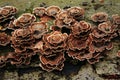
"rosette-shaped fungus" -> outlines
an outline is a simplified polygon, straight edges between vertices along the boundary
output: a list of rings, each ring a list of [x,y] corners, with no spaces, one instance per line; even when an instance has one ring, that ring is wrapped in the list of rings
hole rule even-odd
[[[100,59],[103,58],[103,57],[106,52],[104,50],[102,53],[98,52],[93,53],[91,58],[86,60],[91,64],[94,64],[98,62],[99,62]]]
[[[6,57],[7,57],[7,62],[9,62],[13,65],[19,66],[24,64],[25,65],[31,64],[30,63],[30,61],[33,54],[34,56],[34,52],[31,50],[27,50],[27,51],[19,53],[19,54],[14,52],[10,52]]]
[[[19,29],[15,30],[12,34],[11,40],[12,42],[12,46],[15,50],[16,53],[22,52],[27,50],[25,49],[31,49],[32,45],[33,47],[34,38],[32,33],[31,30],[27,29]]]
[[[33,15],[29,13],[25,13],[23,14],[18,18],[16,20],[15,19],[13,23],[14,25],[13,29],[25,28],[29,28],[27,27],[30,26],[36,19],[37,18]]]
[[[29,27],[33,34],[34,38],[39,39],[43,36],[43,34],[47,33],[48,29],[47,31],[48,27],[45,22],[35,22],[30,26]]]
[[[86,59],[90,59],[91,58],[91,54],[89,53],[89,49],[88,48],[89,42],[88,37],[91,30],[92,29],[90,24],[84,21],[80,21],[80,22],[75,24],[72,28],[72,34],[69,35],[68,40],[68,44],[69,48],[68,52],[68,56],[72,57],[73,59],[77,59],[81,61]]]
[[[44,7],[37,7],[33,9],[33,13],[37,16],[40,17],[44,15],[46,11]]]
[[[120,16],[117,14],[113,15],[112,14],[113,22],[118,25],[120,24]]]
[[[55,70],[59,70],[60,72],[63,68],[64,66],[64,62],[63,64],[64,60],[65,62],[64,53],[58,52],[56,53],[54,53],[50,55],[41,55],[40,58],[41,63],[40,66],[43,70],[45,70],[49,72]]]
[[[57,52],[59,52],[63,51],[67,49],[67,44],[66,43],[68,35],[66,33],[62,34],[62,33],[58,31],[54,31],[54,32],[48,34],[44,34],[42,40],[43,41],[38,42],[35,46],[34,48],[39,49],[41,53],[41,54],[45,55],[52,54],[53,51],[54,53]]]
[[[38,50],[38,52],[39,50],[41,55],[40,56],[41,63],[40,65],[44,70],[48,71],[57,70],[62,70],[62,69],[64,65],[63,63],[65,59],[64,56],[64,51],[67,50],[67,45],[66,43],[68,35],[66,33],[62,34],[62,33],[58,31],[54,31],[54,32],[46,34],[43,35],[42,41],[38,42],[35,46],[34,48]]]
[[[0,46],[5,46],[10,43],[10,36],[3,32],[1,33],[0,34]]]
[[[0,22],[1,28],[0,26],[1,29],[0,30],[5,30],[11,26],[12,25],[8,25],[11,24],[11,21],[12,23],[14,19],[14,15],[17,13],[17,9],[15,7],[11,6],[6,6],[1,8],[0,9]]]
[[[90,53],[101,52],[103,52],[105,50],[111,50],[113,47],[112,42],[108,41],[103,41],[105,40],[99,41],[99,39],[96,43],[96,38],[94,38],[91,34],[89,37],[90,44],[89,45],[89,49]]]
[[[71,29],[71,26],[75,21],[72,16],[69,15],[67,11],[61,11],[57,16],[56,20],[55,20],[54,24],[60,28],[66,27],[67,28]]]
[[[79,21],[81,22],[76,22],[72,27],[72,34],[76,37],[85,37],[89,35],[87,34],[89,34],[91,30],[91,26],[90,23],[88,23],[84,21]]]
[[[94,41],[97,42],[105,41],[109,41],[113,38],[117,36],[117,33],[116,35],[115,30],[116,26],[112,24],[110,23],[112,22],[104,22],[100,24],[99,24],[97,28],[95,28],[92,32],[92,36],[94,37]]]
[[[102,22],[107,21],[108,18],[108,14],[104,12],[100,12],[96,13],[91,16],[91,20],[95,22]]]
[[[6,6],[1,8],[0,9],[0,23],[3,22],[11,17],[16,14],[17,10],[15,7],[11,6]]]
[[[104,22],[100,24],[99,24],[97,28],[95,28],[89,36],[88,41],[89,39],[89,52],[93,54],[92,55],[93,57],[87,61],[91,64],[95,64],[94,63],[98,62],[101,57],[101,56],[105,55],[106,51],[111,50],[113,47],[113,43],[112,45],[111,39],[117,36],[117,35],[118,34],[114,33],[114,29],[115,27],[108,22]]]
[[[47,8],[46,9],[46,13],[45,11],[46,15],[54,17],[56,17],[56,15],[62,10],[57,6],[51,6]]]
[[[73,17],[75,20],[80,21],[84,16],[85,10],[83,8],[77,7],[72,7],[67,10],[69,15]]]

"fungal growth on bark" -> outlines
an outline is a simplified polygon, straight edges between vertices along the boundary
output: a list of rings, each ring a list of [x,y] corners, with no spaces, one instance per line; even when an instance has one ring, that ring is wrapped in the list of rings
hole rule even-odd
[[[30,29],[33,34],[34,38],[39,39],[43,36],[43,34],[47,33],[48,31],[48,27],[46,23],[44,22],[35,22],[30,26],[29,27]]]
[[[46,15],[54,17],[56,17],[56,16],[60,11],[61,13],[61,9],[57,6],[51,6],[47,8],[46,9],[46,13],[45,11]]]
[[[62,34],[61,32],[55,31],[54,32],[46,34],[43,35],[42,41],[38,42],[35,46],[34,48],[39,50],[37,51],[40,51],[40,61],[41,61],[40,65],[42,68],[43,69],[47,71],[58,70],[62,70],[62,69],[64,65],[64,63],[63,63],[65,59],[64,56],[64,52],[67,48],[67,44],[66,43],[68,35],[66,33]]]
[[[61,71],[63,69],[64,65],[65,58],[64,57],[64,53],[60,52],[56,52],[58,53],[53,53],[50,55],[42,55],[39,57],[41,62],[40,67],[44,70],[48,71],[49,72],[54,70],[58,70]]]
[[[64,11],[60,12],[57,16],[57,17],[54,23],[54,24],[60,28],[66,27],[67,28],[71,28],[71,26],[75,21],[72,16],[69,15],[67,11]]]
[[[32,13],[24,13],[16,18],[15,17],[17,10],[15,7],[11,6],[0,7],[0,68],[4,67],[7,63],[18,66],[27,65],[31,63],[34,58],[39,61],[39,66],[44,70],[50,72],[55,70],[59,70],[60,71],[63,69],[65,61],[69,61],[71,58],[67,58],[72,56],[72,60],[73,59],[77,59],[79,62],[82,61],[86,61],[90,64],[94,64],[100,60],[101,58],[106,57],[106,53],[111,50],[114,46],[114,42],[117,37],[118,41],[120,38],[120,16],[117,14],[113,14],[111,20],[109,17],[108,19],[108,14],[104,12],[98,12],[91,15],[91,21],[85,19],[85,11],[83,8],[79,7],[73,7],[65,9],[61,9],[60,7],[56,6],[50,6],[46,8],[44,7],[36,7],[34,8]],[[2,48],[4,48],[5,46],[6,53],[2,52]],[[120,57],[120,51],[118,51],[117,56]],[[10,47],[11,50],[9,51],[6,47]],[[37,16],[37,21],[36,19]]]
[[[44,7],[37,7],[33,9],[33,12],[35,15],[40,17],[44,15],[46,11]]]
[[[3,32],[4,33],[0,33],[0,46],[5,46],[10,43],[10,36]]]
[[[36,19],[37,18],[33,15],[29,13],[25,13],[23,14],[15,20],[14,21],[13,23],[14,25],[13,29],[21,29],[26,28],[32,24]]]
[[[34,39],[32,32],[28,29],[19,29],[15,30],[12,34],[11,40],[12,42],[12,47],[14,48],[16,53],[23,52],[27,50],[27,49],[31,49],[33,45]]]
[[[77,23],[72,27],[72,33],[69,35],[68,40],[68,44],[69,48],[68,52],[68,56],[72,57],[73,59],[77,59],[81,61],[83,61],[83,60],[91,58],[92,55],[90,54],[88,48],[89,42],[88,37],[90,32],[92,28],[90,24],[84,21],[81,21]]]
[[[92,21],[97,22],[102,22],[107,21],[108,18],[108,14],[104,12],[98,12],[94,14],[91,16]]]
[[[73,17],[73,19],[78,20],[76,21],[81,21],[79,20],[83,19],[85,12],[85,10],[83,8],[79,7],[72,7],[67,10],[69,15]]]
[[[0,9],[0,30],[6,30],[8,28],[14,26],[12,25],[13,23],[14,18],[15,20],[15,15],[17,12],[17,8],[16,8],[12,6],[6,6],[1,8]]]
[[[111,24],[109,23],[111,22],[102,22],[104,23],[100,23],[97,28],[95,28],[92,32],[91,34],[90,32],[89,38],[90,44],[89,45],[89,49],[90,53],[91,53],[96,56],[97,53],[97,57],[95,59],[94,56],[93,56],[92,60],[90,58],[89,62],[92,63],[94,63],[99,61],[99,58],[103,55],[104,55],[106,51],[111,50],[113,47],[113,43],[112,45],[111,39],[117,36],[117,34],[115,32],[115,26]],[[96,61],[94,62],[92,61],[94,60]],[[91,60],[92,62],[90,62]]]
[[[29,61],[31,61],[31,57],[36,54],[32,51],[34,50],[29,49],[23,52],[18,53],[12,52],[9,53],[7,57],[8,60],[6,61],[10,60],[8,61],[13,65],[19,66],[24,65],[28,65],[32,62]]]

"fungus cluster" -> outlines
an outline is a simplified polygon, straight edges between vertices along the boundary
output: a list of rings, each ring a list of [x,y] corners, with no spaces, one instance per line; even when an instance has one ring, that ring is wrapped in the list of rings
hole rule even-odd
[[[85,11],[83,8],[79,7],[73,7],[66,9],[62,9],[57,6],[51,6],[46,8],[42,7],[38,7],[34,8],[32,13],[24,13],[17,18],[15,17],[17,12],[16,8],[12,6],[6,6],[1,8],[0,9],[0,48],[7,47],[9,47],[13,49],[12,51],[9,51],[5,54],[1,53],[1,49],[0,52],[0,67],[2,67],[6,65],[6,63],[10,63],[10,64],[18,66],[23,65],[27,65],[31,63],[31,61],[32,57],[36,55],[39,56],[39,60],[40,60],[39,66],[44,70],[48,71],[49,72],[54,70],[58,70],[60,71],[63,69],[65,60],[67,59],[66,56],[71,57],[80,61],[87,61],[91,64],[95,64],[96,62],[100,62],[98,61],[107,54],[105,53],[113,48],[112,40],[116,37],[120,37],[120,17],[118,14],[112,15],[112,20],[109,20],[108,15],[107,13],[103,12],[98,12],[92,15],[91,16],[91,21],[93,21],[93,25],[84,19]],[[49,25],[49,23],[51,20],[53,24]],[[6,30],[7,28],[10,32],[8,34]],[[120,56],[119,50],[118,52],[117,56]],[[36,19],[40,18],[39,22]]]
[[[68,41],[69,50],[68,51],[68,56],[72,57],[73,59],[77,59],[81,61],[83,61],[83,60],[91,58],[91,54],[89,52],[88,48],[89,42],[88,38],[89,34],[90,33],[92,28],[90,23],[83,21],[81,21],[77,23],[72,26],[72,32],[69,36]]]
[[[33,15],[29,13],[25,13],[23,14],[15,20],[14,19],[13,25],[14,25],[13,29],[21,29],[29,27],[36,19],[37,18]]]
[[[16,8],[12,6],[7,6],[0,8],[0,30],[7,30],[5,29],[9,28],[13,26],[13,22],[15,18],[15,14],[17,13],[17,8]]]
[[[54,32],[46,34],[44,34],[42,40],[37,43],[34,48],[38,50],[40,53],[40,57],[39,57],[41,62],[40,65],[41,66],[43,70],[49,71],[56,70],[62,70],[63,66],[64,68],[64,64],[63,62],[65,61],[64,54],[65,50],[67,50],[67,45],[66,43],[68,35],[65,33],[62,34],[61,32],[55,31]]]

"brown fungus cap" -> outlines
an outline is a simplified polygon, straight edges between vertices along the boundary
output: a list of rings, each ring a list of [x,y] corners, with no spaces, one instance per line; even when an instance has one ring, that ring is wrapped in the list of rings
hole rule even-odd
[[[67,45],[67,39],[68,35],[66,33],[62,34],[62,33],[58,31],[54,31],[54,32],[46,34],[44,34],[42,40],[36,43],[34,47],[34,48],[37,52],[41,52],[39,53],[43,55],[47,55],[52,54],[52,52],[56,53],[57,52],[61,52],[66,50],[67,48],[68,50]]]
[[[14,27],[18,29],[19,28],[26,28],[30,26],[36,19],[37,18],[33,15],[29,13],[25,13],[23,14],[12,23],[16,26]]]
[[[19,52],[25,51],[27,47],[28,48],[31,48],[33,45],[34,39],[32,33],[29,29],[19,29],[15,30],[12,34],[11,40],[12,42],[12,46],[15,50],[16,53]]]
[[[7,57],[9,61],[12,65],[20,66],[24,64],[25,65],[26,65],[30,64],[31,56],[29,56],[27,52],[23,53],[18,53],[20,54],[13,52],[9,53],[9,55]]]
[[[43,41],[45,42],[46,47],[53,49],[56,49],[62,47],[66,47],[66,45],[67,47],[66,42],[68,35],[65,33],[62,34],[62,33],[58,31],[54,31],[54,32],[47,34],[46,33],[43,37]]]
[[[34,38],[39,39],[46,33],[49,31],[47,30],[48,28],[47,24],[44,22],[35,22],[30,26],[29,27],[30,29],[33,34]]]
[[[68,38],[68,43],[69,49],[73,50],[77,50],[75,49],[80,50],[85,49],[88,45],[88,43],[87,38],[79,38],[73,37],[75,36],[70,34]]]
[[[113,16],[112,14],[113,22],[118,25],[120,24],[120,16],[118,14],[114,14]]]
[[[9,19],[14,15],[17,13],[17,9],[15,7],[11,6],[7,6],[0,8],[0,23],[5,21]]]
[[[61,11],[57,16],[56,20],[55,20],[54,24],[60,28],[64,27],[69,28],[71,28],[71,25],[76,21],[72,18],[73,17],[69,15],[67,11]]]
[[[72,51],[74,50],[69,50],[68,52],[68,56],[74,58],[72,59],[76,59],[82,61],[83,61],[87,59],[91,59],[92,58],[92,54],[89,52],[87,48],[85,49],[80,50],[76,50]]]
[[[110,24],[107,22],[102,22],[104,23],[100,23],[98,26],[98,30],[99,30],[107,34],[109,33],[113,33],[114,31],[114,27]]]
[[[41,63],[40,66],[43,70],[45,70],[49,72],[54,70],[58,70],[61,71],[64,65],[63,61],[64,62],[65,61],[64,54],[65,53],[53,53],[53,54],[45,56],[46,55],[41,55],[40,58]]]
[[[98,12],[94,14],[91,16],[92,21],[97,22],[102,22],[107,21],[108,18],[108,14],[104,12]]]
[[[37,7],[33,9],[33,13],[37,16],[42,17],[45,13],[46,11],[44,7]]]
[[[10,36],[3,32],[1,33],[0,34],[0,44],[1,46],[5,46],[10,43]]]
[[[85,10],[83,8],[79,7],[72,7],[67,10],[69,15],[71,16],[76,20],[81,20],[83,17],[85,13]]]
[[[95,42],[93,37],[92,36],[91,34],[88,39],[90,41],[89,44],[89,49],[90,53],[101,52],[105,50],[110,50],[114,47],[113,46],[112,42],[107,41]]]
[[[92,30],[91,24],[84,21],[79,21],[81,22],[76,22],[72,27],[72,34],[76,37],[83,37],[88,36],[88,33],[89,35],[91,28]]]
[[[118,35],[117,34],[116,31],[115,33],[116,29],[117,26],[112,24],[109,22],[102,22],[104,23],[100,23],[97,28],[94,28],[94,29],[91,34],[92,34],[92,35],[94,39],[94,41],[98,42],[105,41],[109,41]]]
[[[41,22],[45,22],[46,23],[53,20],[53,17],[45,15],[41,17],[40,20]]]
[[[56,17],[56,15],[62,10],[57,6],[48,6],[50,7],[46,8],[46,15],[54,17]]]
[[[61,12],[57,14],[57,18],[63,20],[66,18],[70,17],[70,16],[67,11],[64,10],[62,11]]]

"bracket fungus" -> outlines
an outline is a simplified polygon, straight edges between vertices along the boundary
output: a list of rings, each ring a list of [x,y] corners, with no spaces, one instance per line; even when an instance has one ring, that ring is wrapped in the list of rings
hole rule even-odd
[[[16,53],[22,52],[27,50],[25,49],[31,49],[31,48],[33,44],[34,40],[32,32],[28,29],[16,29],[12,34],[11,40],[12,42],[12,46],[15,50]]]
[[[44,7],[37,7],[33,9],[33,13],[37,16],[42,17],[45,13],[46,11]]]
[[[46,13],[45,11],[46,15],[54,17],[56,17],[56,16],[60,11],[61,13],[61,9],[57,6],[51,6],[47,8],[46,9]]]
[[[5,30],[10,27],[12,27],[11,24],[12,24],[14,19],[15,19],[15,15],[17,12],[17,8],[16,8],[12,6],[6,6],[1,8],[0,9],[0,26],[1,24],[0,28],[2,28],[0,30]]]
[[[41,64],[40,62],[40,67],[44,70],[48,71],[49,72],[55,70],[59,70],[60,72],[63,68],[64,66],[64,62],[63,64],[64,60],[65,62],[64,53],[58,52],[56,53],[54,53],[50,55],[41,55],[40,58]]]
[[[73,17],[73,19],[78,20],[76,21],[81,21],[79,20],[83,19],[85,12],[85,10],[83,8],[79,7],[72,7],[67,10],[67,11],[69,15]]]
[[[79,7],[73,7],[65,9],[61,9],[60,7],[56,6],[50,6],[46,8],[44,7],[35,7],[32,13],[34,14],[28,13],[24,13],[17,18],[15,18],[16,12],[17,14],[17,10],[15,7],[11,6],[0,7],[0,68],[4,67],[7,63],[18,66],[26,65],[30,64],[34,56],[38,58],[39,56],[39,62],[40,60],[39,66],[44,70],[50,72],[54,70],[58,70],[60,71],[63,69],[65,60],[68,59],[68,60],[72,58],[66,58],[65,54],[67,53],[67,57],[71,57],[80,61],[86,61],[91,64],[95,64],[97,61],[98,63],[101,58],[105,57],[106,53],[113,48],[114,44],[112,44],[116,38],[116,37],[119,38],[120,34],[120,16],[117,14],[112,15],[112,20],[108,19],[108,14],[104,12],[98,12],[94,14],[91,16],[92,24],[88,22],[86,22],[86,19],[84,19],[85,10],[83,8]],[[8,47],[8,46],[13,49],[6,53],[2,52],[1,48]],[[9,29],[13,29],[11,33],[11,31],[7,33],[7,27],[9,31]],[[40,18],[40,21],[36,21],[36,17]],[[118,51],[117,56],[120,57],[120,51]]]
[[[27,51],[25,52],[19,53],[19,54],[14,52],[10,52],[7,56],[7,60],[6,61],[13,65],[19,66],[23,65],[27,65],[30,64],[31,57],[33,54],[33,52]],[[32,53],[32,54],[31,55],[31,53]]]
[[[75,20],[72,18],[73,17],[69,15],[67,11],[60,11],[62,12],[58,13],[57,17],[54,23],[54,24],[60,28],[66,27],[67,28],[71,28],[71,25],[74,24]]]
[[[76,22],[72,27],[72,34],[76,37],[83,37],[88,36],[88,35],[90,32],[92,28],[90,23],[83,21],[79,21],[81,22]]]
[[[47,33],[48,31],[48,27],[46,23],[44,22],[35,22],[30,26],[29,27],[29,28],[33,34],[34,38],[39,39],[43,36],[43,34]]]
[[[3,32],[4,33],[0,33],[0,46],[5,46],[10,43],[10,36]]]
[[[89,53],[89,49],[88,48],[89,42],[88,37],[90,32],[92,28],[90,24],[84,21],[81,21],[77,23],[72,27],[72,32],[69,36],[68,39],[68,43],[69,49],[67,53],[68,53],[68,56],[72,57],[74,60],[74,58],[79,60],[82,61],[86,59],[87,59],[91,58],[91,54]]]
[[[37,18],[33,15],[29,13],[25,13],[23,14],[15,20],[14,21],[13,23],[14,25],[13,29],[17,29],[28,28],[28,26],[30,26],[36,19]]]
[[[108,14],[104,12],[98,12],[94,14],[91,16],[92,21],[97,22],[102,22],[107,21],[108,18]]]
[[[64,52],[67,48],[67,44],[66,43],[68,35],[66,33],[62,34],[62,33],[58,31],[54,31],[54,32],[46,34],[43,35],[42,41],[38,42],[35,46],[34,48],[39,50],[41,55],[40,56],[40,61],[41,61],[40,65],[42,68],[43,69],[47,71],[58,70],[62,70],[62,69],[64,65],[63,63],[65,59],[64,56]]]

